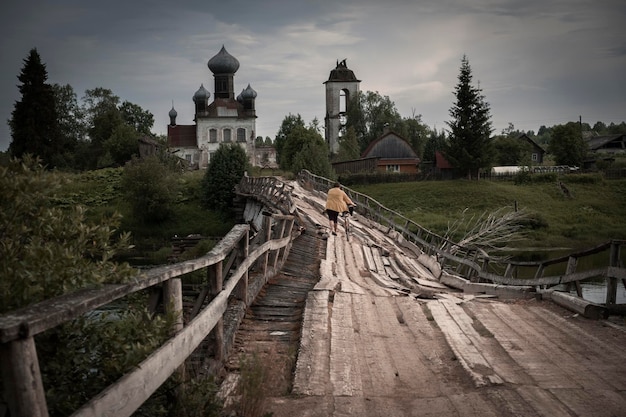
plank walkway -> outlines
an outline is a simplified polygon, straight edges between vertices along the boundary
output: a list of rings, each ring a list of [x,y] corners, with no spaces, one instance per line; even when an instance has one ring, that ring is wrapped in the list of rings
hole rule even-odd
[[[324,196],[308,192],[294,183],[298,213],[307,225],[306,238],[295,244],[282,276],[269,286],[264,295],[246,316],[246,325],[238,333],[239,353],[272,350],[276,358],[289,358],[282,368],[282,383],[263,407],[275,417],[292,416],[533,416],[626,416],[626,332],[622,326],[606,321],[594,321],[580,317],[549,302],[532,299],[508,300],[458,292],[440,284],[431,270],[433,259],[425,259],[418,249],[404,245],[382,228],[357,215],[353,222],[353,237],[348,243],[342,233],[335,237],[325,234],[327,221],[322,211]],[[296,306],[288,324],[265,316],[286,307],[292,299]],[[280,339],[280,334],[284,344],[282,348],[266,341]],[[232,370],[236,373],[237,367],[233,359]]]

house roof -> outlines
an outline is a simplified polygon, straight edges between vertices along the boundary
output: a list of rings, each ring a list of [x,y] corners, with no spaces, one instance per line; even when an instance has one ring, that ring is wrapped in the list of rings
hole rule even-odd
[[[435,166],[440,169],[452,169],[452,166],[449,162],[443,155],[441,152],[437,151],[435,153]]]
[[[168,147],[197,147],[196,130],[196,125],[168,125]]]
[[[417,155],[406,140],[397,134],[391,131],[389,131],[370,143],[366,150],[362,153],[362,158],[368,158],[375,157],[389,159],[394,159],[399,158],[403,159],[410,158],[420,161]]]
[[[533,146],[538,149],[543,153],[547,152],[539,145],[526,134],[523,134],[519,136],[518,139],[523,139],[530,143]]]
[[[587,138],[586,141],[590,150],[596,150],[604,147],[611,142],[620,140],[624,141],[626,136],[625,134],[617,134],[615,135],[610,135],[591,137]]]

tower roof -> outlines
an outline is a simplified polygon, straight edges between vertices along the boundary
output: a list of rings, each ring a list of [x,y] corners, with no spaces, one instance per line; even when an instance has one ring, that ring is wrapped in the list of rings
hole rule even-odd
[[[208,67],[213,74],[234,74],[238,69],[240,65],[239,61],[233,56],[227,52],[223,45],[220,52],[211,58],[208,62]]]
[[[200,87],[194,94],[193,99],[194,102],[201,100],[206,101],[210,98],[210,93],[204,87],[202,83]]]
[[[330,75],[328,81],[354,81],[361,82],[355,76],[353,71],[348,68],[346,63],[346,59],[341,61],[337,61],[336,69],[331,70]]]
[[[246,89],[242,91],[241,96],[244,99],[252,99],[256,98],[257,94],[257,92],[253,89],[251,87],[249,83]]]

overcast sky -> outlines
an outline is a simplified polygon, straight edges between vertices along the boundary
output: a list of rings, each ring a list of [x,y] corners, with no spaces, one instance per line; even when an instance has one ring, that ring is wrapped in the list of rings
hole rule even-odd
[[[7,122],[19,96],[17,79],[31,48],[36,48],[47,68],[49,83],[70,84],[81,99],[87,89],[102,87],[154,114],[154,133],[165,134],[172,102],[178,113],[177,124],[193,124],[193,95],[202,83],[213,96],[213,76],[206,64],[223,46],[241,62],[235,77],[236,96],[249,84],[257,91],[257,135],[274,138],[286,114],[300,114],[307,123],[316,117],[323,122],[325,111],[324,84],[337,61],[344,59],[360,81],[361,91],[373,91],[390,98],[403,118],[421,114],[423,122],[432,128],[446,128],[462,57],[467,56],[475,79],[490,105],[495,134],[513,123],[516,129],[537,131],[541,125],[551,126],[572,121],[618,123],[626,120],[626,6],[625,0],[448,0],[426,1],[398,0],[316,0],[142,1],[27,0],[5,4],[0,16],[0,150],[6,150],[11,140]]]

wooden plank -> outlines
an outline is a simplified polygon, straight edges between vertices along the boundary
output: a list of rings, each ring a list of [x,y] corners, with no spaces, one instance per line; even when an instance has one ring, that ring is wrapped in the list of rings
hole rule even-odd
[[[376,247],[372,247],[371,249],[373,260],[375,264],[375,270],[380,273],[385,273],[385,267],[380,250]]]
[[[354,338],[354,328],[352,318],[352,295],[344,293],[337,293],[334,298],[331,321],[330,350],[330,380],[334,396],[362,396],[362,391],[361,378],[357,361],[357,353]]]
[[[328,303],[330,291],[311,291],[307,298],[303,321],[300,347],[296,364],[292,392],[296,395],[309,395],[322,396],[326,394],[328,381],[327,371],[329,366],[329,315]]]
[[[369,246],[362,245],[363,251],[363,253],[365,261],[365,266],[368,270],[373,271],[377,271],[375,262],[374,261],[371,249]]]
[[[477,387],[485,386],[495,384],[500,384],[504,381],[496,374],[490,365],[452,317],[442,302],[436,301],[430,301],[428,306],[437,324],[442,331],[449,345],[454,352],[457,358],[463,367],[468,373]]]

